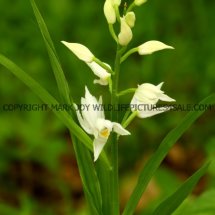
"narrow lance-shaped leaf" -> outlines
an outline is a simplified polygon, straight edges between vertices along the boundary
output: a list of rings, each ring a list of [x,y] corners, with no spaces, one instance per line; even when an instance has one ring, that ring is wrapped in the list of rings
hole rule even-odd
[[[95,171],[94,165],[90,154],[83,145],[79,142],[77,138],[73,136],[71,131],[71,136],[73,141],[74,149],[77,156],[76,155],[80,174],[82,181],[83,187],[85,194],[87,200],[92,211],[92,215],[103,215],[102,208],[102,199],[99,181]]]
[[[34,0],[31,0],[31,4],[40,29],[42,35],[48,52],[52,67],[55,77],[58,87],[58,89],[62,98],[66,103],[70,104],[70,100],[71,98],[69,89],[68,84],[67,82],[58,57],[53,43],[47,27],[36,5]]]
[[[176,142],[191,125],[203,114],[205,110],[200,110],[196,111],[192,111],[188,113],[177,127],[169,132],[165,138],[164,138],[159,147],[156,151],[151,157],[146,164],[140,174],[138,181],[132,194],[124,210],[123,215],[129,215],[134,214],[135,209],[150,180],[161,163],[171,148]],[[206,105],[208,104],[215,103],[215,94],[213,94],[203,100],[200,104]]]
[[[71,133],[71,138],[72,138],[79,169],[82,180],[84,190],[86,198],[89,203],[91,207],[93,214],[97,214],[100,215],[102,211],[101,195],[98,178],[97,177],[92,159],[89,152],[87,148],[83,146],[77,138]],[[34,0],[31,0],[31,4],[41,32],[48,52],[52,67],[58,87],[58,89],[64,103],[70,104],[73,103],[70,93],[68,85],[56,51],[47,27],[40,12],[35,3]],[[75,112],[71,111],[70,113],[75,121]]]
[[[209,164],[210,163],[207,163],[204,165],[189,178],[170,196],[159,205],[155,210],[152,215],[171,215],[177,208],[185,199],[189,194],[202,176],[203,176],[208,168]]]

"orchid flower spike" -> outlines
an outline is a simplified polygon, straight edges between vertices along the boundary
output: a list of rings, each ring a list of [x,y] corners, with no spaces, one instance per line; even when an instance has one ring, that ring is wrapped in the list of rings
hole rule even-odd
[[[88,48],[81,44],[77,43],[69,43],[64,41],[60,41],[71,51],[81,60],[87,63],[91,63],[93,60],[94,56]]]
[[[175,100],[166,95],[161,89],[163,82],[156,86],[152,84],[148,83],[140,84],[136,90],[131,102],[131,108],[132,112],[137,111],[137,116],[141,118],[146,118],[169,110],[173,107],[169,106],[162,107],[156,108],[156,104],[159,100],[169,102],[174,102]]]
[[[157,51],[159,51],[165,49],[174,49],[173,47],[165,44],[159,41],[151,40],[153,41],[150,41],[146,42],[139,46],[138,46],[137,50],[138,48],[138,53],[141,55],[146,55],[151,54]]]
[[[109,121],[105,119],[104,111],[102,108],[102,97],[100,97],[98,101],[94,96],[91,95],[87,87],[85,87],[85,97],[81,99],[81,103],[84,108],[81,113],[77,109],[77,116],[80,124],[85,131],[89,134],[94,136],[93,146],[94,154],[94,160],[95,162],[98,158],[108,139],[111,132],[115,132],[120,135],[127,135],[131,134],[118,123]],[[77,108],[76,104],[75,107]]]
[[[109,24],[114,24],[116,21],[116,17],[115,6],[119,6],[121,4],[121,0],[106,0],[104,6],[104,12],[106,19]]]
[[[139,6],[145,3],[146,2],[148,1],[146,0],[135,0],[134,3],[136,6]]]

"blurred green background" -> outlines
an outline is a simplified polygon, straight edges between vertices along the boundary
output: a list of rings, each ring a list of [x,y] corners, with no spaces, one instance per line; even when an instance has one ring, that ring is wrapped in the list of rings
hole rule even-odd
[[[3,104],[36,103],[42,103],[25,85],[4,68],[0,66],[0,215],[34,215],[38,214],[55,215],[88,214],[71,142],[67,130],[50,111],[46,112],[6,112],[1,109]],[[175,50],[167,50],[143,57],[133,55],[123,64],[120,79],[120,89],[135,87],[139,84],[146,82],[157,84],[164,81],[163,89],[170,96],[176,99],[177,104],[196,103],[211,93],[215,91],[215,30],[214,26],[215,18],[215,1],[207,0],[148,0],[147,4],[135,9],[137,20],[136,25],[133,31],[134,37],[130,47],[131,48],[149,40],[159,40],[175,47]],[[95,96],[103,95],[107,101],[109,97],[105,87],[91,84],[95,77],[86,65],[69,52],[60,42],[62,40],[81,43],[87,46],[97,57],[113,66],[115,45],[109,34],[106,21],[103,14],[103,1],[90,0],[86,1],[82,0],[50,0],[42,1],[36,0],[38,6],[48,27],[57,50],[75,102],[80,103],[80,97],[84,95],[84,88],[85,84]],[[0,0],[0,52],[10,58],[45,87],[52,94],[59,99],[56,83],[48,60],[48,56],[29,1],[17,0]],[[154,205],[171,192],[206,160],[215,160],[215,154],[214,111],[209,111],[194,124],[176,144],[167,157],[152,181],[137,210],[137,214],[148,214]],[[138,119],[128,128],[132,133],[131,137],[121,138],[120,149],[120,164],[121,204],[123,208],[137,179],[138,173],[150,155],[170,129],[174,128],[186,113],[181,111],[167,113],[147,119]],[[197,204],[202,208],[212,207],[207,199],[213,199],[215,195],[214,188],[215,167],[212,163],[208,173],[201,181],[193,193],[197,196],[207,189],[213,190],[200,197],[209,205]],[[195,207],[190,207],[191,202],[186,202],[191,211],[182,214],[198,214]],[[130,102],[131,96],[124,96],[120,102],[126,103]],[[209,215],[214,213],[203,213]]]

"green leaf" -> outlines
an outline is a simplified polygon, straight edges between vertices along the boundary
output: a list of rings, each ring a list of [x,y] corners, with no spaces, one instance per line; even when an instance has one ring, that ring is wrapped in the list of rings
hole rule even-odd
[[[202,176],[204,175],[209,165],[209,163],[207,163],[204,165],[189,178],[170,196],[159,205],[155,210],[152,215],[158,215],[156,214],[163,215],[171,215],[177,208],[185,199],[189,194]]]
[[[147,185],[157,169],[160,165],[162,161],[165,157],[171,148],[176,142],[183,134],[204,112],[204,110],[199,110],[197,111],[192,111],[188,113],[177,127],[168,133],[166,137],[164,138],[159,147],[156,151],[151,157],[146,164],[144,168],[141,172],[136,186],[124,210],[123,215],[129,215],[134,214],[135,209],[141,197],[147,186]],[[205,105],[213,103],[215,103],[215,94],[212,94],[201,102],[199,103]]]
[[[36,18],[42,35],[48,52],[52,67],[55,77],[58,87],[59,92],[64,102],[65,102],[68,104],[72,103],[70,101],[71,98],[70,93],[70,92],[63,70],[59,61],[58,58],[55,48],[48,30],[46,25],[36,5],[34,0],[30,0]]]
[[[0,54],[0,63],[10,71],[19,79],[33,91],[43,102],[51,107],[52,104],[57,105],[59,104],[57,100],[52,96],[37,82],[33,79],[26,73],[14,63],[4,56]],[[92,141],[88,135],[75,123],[71,116],[65,110],[59,111],[55,109],[53,109],[53,111],[58,118],[62,121],[69,130],[71,130],[74,135],[75,136],[91,151],[93,151],[92,145]],[[108,160],[104,151],[103,151],[100,157],[104,162],[106,168],[111,168]]]
[[[198,197],[196,198],[189,198],[172,214],[177,215],[214,215],[215,207],[214,203],[215,195],[215,189],[212,189],[205,192]]]
[[[87,198],[90,207],[93,215],[102,215],[102,199],[99,181],[95,171],[94,165],[90,154],[87,150],[85,150],[84,146],[80,144],[76,137],[72,137],[74,147],[77,159],[77,161],[82,182],[86,198]]]

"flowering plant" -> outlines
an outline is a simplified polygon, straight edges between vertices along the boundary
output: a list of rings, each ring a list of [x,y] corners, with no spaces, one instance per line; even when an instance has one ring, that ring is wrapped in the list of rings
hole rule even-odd
[[[173,49],[173,47],[159,41],[155,40],[148,41],[128,50],[128,46],[133,38],[132,28],[135,26],[136,18],[134,11],[135,8],[144,4],[147,0],[135,0],[127,7],[122,11],[120,10],[121,0],[106,0],[104,3],[104,14],[109,28],[110,34],[116,44],[115,62],[112,67],[98,58],[84,45],[78,43],[61,41],[72,53],[82,61],[87,64],[92,71],[98,78],[93,83],[103,85],[109,90],[111,97],[111,106],[118,106],[120,97],[132,93],[134,94],[130,101],[130,108],[121,121],[118,111],[111,110],[111,119],[105,118],[104,110],[100,110],[93,108],[96,105],[103,105],[102,96],[98,99],[91,94],[91,89],[89,90],[86,82],[85,93],[85,97],[81,97],[81,104],[89,108],[79,111],[77,106],[73,100],[56,51],[44,21],[34,1],[30,0],[39,26],[47,48],[53,70],[63,102],[73,105],[74,109],[70,111],[54,111],[57,117],[66,125],[70,132],[73,143],[76,156],[86,198],[89,204],[90,210],[93,215],[120,215],[119,185],[118,164],[118,143],[120,135],[132,135],[132,131],[126,127],[137,117],[142,118],[150,117],[154,115],[162,113],[171,109],[171,105],[159,108],[156,105],[159,100],[169,102],[174,102],[175,100],[168,96],[161,89],[163,82],[157,85],[149,83],[142,83],[136,88],[127,89],[120,91],[118,87],[120,79],[120,66],[131,54],[136,53],[140,55],[148,55],[161,50],[168,49]],[[204,111],[200,110],[197,112],[190,112],[174,130],[170,131],[161,143],[159,147],[148,161],[141,172],[135,188],[126,206],[122,210],[122,215],[132,215],[147,185],[155,172],[170,149],[177,140],[186,130]],[[188,195],[199,179],[206,171],[208,164],[206,164],[195,173],[185,182],[170,196],[165,200],[154,210],[153,214],[165,215],[172,214]],[[0,54],[0,63],[7,68],[39,96],[43,102],[49,105],[60,103],[51,95],[38,83],[9,59]],[[214,100],[214,94],[201,102],[203,104],[207,104]],[[140,105],[147,105],[147,108],[141,110],[137,108]]]

